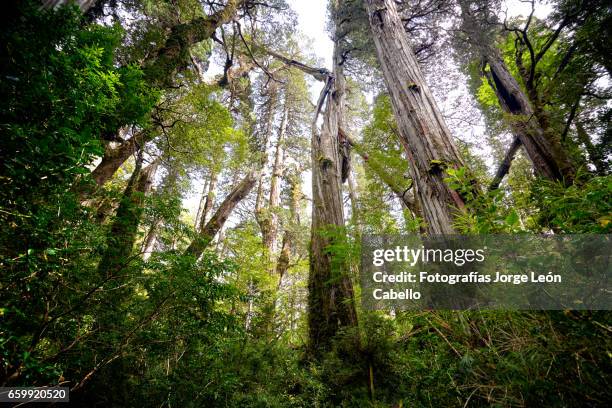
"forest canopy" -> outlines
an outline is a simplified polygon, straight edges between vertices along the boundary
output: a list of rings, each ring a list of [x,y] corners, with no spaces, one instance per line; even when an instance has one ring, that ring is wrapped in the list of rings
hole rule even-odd
[[[5,2],[0,20],[0,378],[1,387],[67,387],[74,407],[328,407],[607,406],[612,399],[612,319],[609,311],[429,310],[365,310],[359,281],[362,237],[374,234],[466,235],[487,234],[608,234],[612,233],[612,4],[604,0],[334,0],[309,2],[308,7],[325,9],[326,22],[305,22],[302,0],[26,0]],[[322,27],[319,39],[308,38],[300,29],[311,23]]]

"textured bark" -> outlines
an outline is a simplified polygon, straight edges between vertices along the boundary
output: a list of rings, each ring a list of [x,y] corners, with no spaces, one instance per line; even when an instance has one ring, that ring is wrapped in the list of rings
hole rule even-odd
[[[510,126],[514,135],[523,145],[537,175],[553,180],[562,180],[570,184],[575,175],[575,169],[559,140],[548,127],[548,121],[542,109],[534,109],[532,104],[537,101],[538,97],[532,81],[525,79],[525,83],[531,96],[525,93],[509,70],[499,53],[498,49],[491,43],[491,36],[480,24],[470,10],[471,0],[461,0],[460,4],[464,30],[467,34],[472,45],[482,57],[484,61],[489,67],[489,72],[483,71],[490,85],[494,89],[502,110],[511,116]]]
[[[559,142],[549,137],[539,123],[529,100],[499,55],[493,55],[486,58],[490,71],[487,75],[490,84],[495,91],[503,111],[516,117],[510,123],[513,132],[523,145],[537,175],[553,180],[564,180],[568,184],[574,179],[575,169]]]
[[[272,168],[268,208],[269,218],[269,227],[267,237],[264,237],[264,244],[268,249],[269,253],[273,253],[276,249],[278,230],[278,210],[280,203],[280,184],[284,169],[284,140],[287,126],[288,112],[288,102],[286,97],[285,101],[276,145],[274,162]]]
[[[194,45],[200,42],[211,38],[215,32],[220,26],[229,22],[234,18],[238,8],[243,2],[242,0],[228,0],[225,6],[215,13],[209,16],[198,17],[186,23],[174,25],[171,29],[171,31],[163,47],[159,49],[156,55],[146,63],[144,69],[147,79],[157,86],[166,86],[171,84],[172,77],[174,72],[183,68],[189,63],[190,59],[189,48]]]
[[[454,144],[449,130],[425,81],[410,45],[394,1],[390,0],[366,0],[370,25],[378,57],[390,96],[400,136],[406,147],[412,177],[417,187],[417,193],[422,209],[428,232],[434,234],[453,234],[453,219],[458,210],[464,208],[464,203],[460,196],[444,182],[446,168],[458,168],[464,165]]]
[[[509,171],[513,160],[521,145],[521,140],[516,136],[512,141],[502,161],[499,166],[493,179],[489,187],[489,191],[498,189],[500,184]]]
[[[191,243],[187,249],[185,254],[198,258],[213,240],[215,236],[222,228],[234,209],[249,193],[255,185],[259,177],[259,171],[252,171],[245,176],[234,188],[223,201],[217,210],[211,218],[201,230],[196,238]]]
[[[313,352],[317,353],[329,347],[331,339],[335,336],[339,328],[357,325],[357,320],[352,283],[350,279],[348,266],[341,254],[330,253],[329,247],[342,241],[344,230],[344,220],[341,179],[342,175],[342,164],[340,156],[339,127],[343,125],[345,82],[342,70],[342,56],[337,42],[334,51],[334,77],[328,78],[322,94],[323,98],[329,90],[321,132],[316,127],[316,117],[313,123],[312,144],[312,190],[313,196],[310,253],[310,266],[308,284],[308,314],[310,347]]]
[[[152,139],[154,134],[151,132],[146,132],[142,131],[137,133],[116,148],[107,147],[101,161],[92,172],[91,175],[98,186],[101,186],[111,179],[116,172],[127,159],[136,152],[147,142]]]
[[[262,126],[258,133],[259,149],[262,153],[262,168],[266,167],[268,163],[268,156],[267,152],[269,140],[272,133],[274,120],[279,97],[278,86],[276,82],[270,82],[267,86],[267,99],[264,106]],[[264,173],[262,172],[258,181],[257,192],[255,206],[255,216],[260,228],[264,242],[267,242],[270,229],[270,221],[266,213],[264,199]]]
[[[303,196],[301,189],[299,174],[288,177],[288,179],[290,186],[290,225],[285,228],[280,253],[276,265],[276,274],[278,277],[278,287],[282,286],[282,280],[290,266],[291,258],[293,250],[295,237],[294,228],[299,227],[300,223],[299,214],[299,203]]]

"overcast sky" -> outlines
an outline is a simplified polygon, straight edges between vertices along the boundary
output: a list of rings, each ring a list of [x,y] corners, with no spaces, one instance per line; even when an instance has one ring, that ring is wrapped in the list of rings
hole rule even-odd
[[[317,56],[323,60],[329,68],[331,65],[331,61],[333,50],[333,45],[325,29],[327,17],[327,6],[328,0],[287,0],[287,2],[294,11],[298,14],[299,22],[299,30],[314,41],[313,46]],[[530,4],[523,3],[519,0],[506,0],[506,6],[509,17],[521,15],[528,15],[531,9]],[[537,4],[535,15],[540,18],[546,17],[550,13],[551,7],[545,4]]]

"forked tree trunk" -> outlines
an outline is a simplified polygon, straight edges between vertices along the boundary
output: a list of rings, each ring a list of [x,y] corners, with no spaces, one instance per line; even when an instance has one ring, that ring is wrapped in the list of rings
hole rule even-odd
[[[218,173],[215,169],[211,169],[211,173],[206,188],[205,193],[203,190],[203,195],[201,201],[199,212],[196,222],[196,231],[199,232],[205,227],[209,216],[212,210],[214,203],[216,191],[216,186],[218,177]]]
[[[223,201],[215,213],[198,234],[188,247],[185,254],[198,258],[211,242],[224,225],[234,209],[249,193],[255,185],[259,177],[259,171],[251,171],[239,182]]]
[[[561,180],[568,184],[572,182],[575,175],[575,170],[571,161],[558,141],[546,136],[546,130],[541,127],[535,115],[529,99],[522,90],[516,80],[509,71],[501,57],[497,55],[492,55],[485,58],[491,71],[487,75],[488,82],[494,90],[503,111],[516,117],[510,124],[514,134],[523,145],[537,175],[553,180]]]
[[[159,86],[163,88],[171,84],[174,72],[190,63],[190,47],[200,42],[211,38],[219,27],[231,21],[236,14],[238,9],[242,4],[244,0],[228,0],[225,6],[209,16],[197,17],[190,21],[173,26],[163,47],[145,61],[143,68],[146,80],[154,86]],[[133,137],[115,149],[107,149],[100,163],[91,174],[99,187],[112,177],[118,169],[137,148],[137,144],[143,146],[155,136],[154,132],[137,133],[138,138]],[[231,78],[226,74],[218,84],[223,87],[229,85]],[[63,0],[49,0],[49,3],[61,3]],[[79,3],[87,3],[87,0],[80,0]],[[240,71],[240,76],[244,75],[244,71]]]
[[[422,209],[428,232],[432,234],[449,234],[454,232],[453,221],[457,211],[464,208],[464,203],[461,197],[444,182],[446,168],[456,168],[465,166],[454,144],[449,130],[425,81],[412,49],[393,0],[365,0],[371,29],[378,57],[390,96],[400,136],[406,144],[412,178],[417,186],[417,193]]]
[[[322,95],[329,89],[322,128],[319,133],[315,120],[313,124],[312,143],[312,192],[313,196],[310,253],[310,266],[308,284],[308,313],[310,348],[316,353],[328,348],[331,340],[336,334],[340,327],[357,326],[357,320],[352,283],[349,274],[348,264],[341,254],[330,250],[334,245],[341,244],[345,233],[342,192],[342,164],[340,156],[339,135],[339,126],[343,124],[343,116],[345,92],[345,82],[342,70],[341,52],[336,42],[334,53],[334,78],[329,78]]]
[[[472,45],[483,58],[490,70],[482,72],[495,92],[502,110],[512,118],[509,124],[515,137],[505,157],[511,159],[518,148],[515,143],[516,139],[523,145],[537,175],[553,180],[562,180],[569,184],[575,176],[575,169],[571,160],[561,145],[560,141],[551,134],[549,129],[544,129],[528,97],[510,71],[489,37],[488,32],[477,20],[470,8],[473,1],[469,0],[460,0],[460,4],[464,30],[467,34]],[[500,170],[507,164],[503,162]]]

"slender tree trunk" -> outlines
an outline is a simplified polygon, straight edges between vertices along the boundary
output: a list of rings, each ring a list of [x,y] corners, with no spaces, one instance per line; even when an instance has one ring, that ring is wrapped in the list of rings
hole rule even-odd
[[[294,229],[300,226],[299,211],[299,203],[302,197],[301,184],[299,179],[300,175],[299,174],[288,177],[290,188],[290,221],[288,226],[286,226],[282,241],[281,250],[276,265],[276,276],[278,276],[278,287],[280,288],[283,278],[288,270],[290,265],[294,242]]]
[[[255,185],[259,176],[259,171],[251,171],[240,181],[222,202],[217,210],[191,243],[188,247],[185,253],[198,258],[213,240],[215,236],[222,228],[234,209],[249,193]]]
[[[205,227],[209,216],[212,210],[214,203],[216,191],[216,187],[218,176],[218,171],[211,169],[211,172],[206,191],[202,198],[204,202],[200,211],[199,218],[196,227],[196,231],[199,232]]]
[[[268,209],[269,215],[269,227],[267,236],[264,243],[271,255],[276,249],[276,243],[278,232],[278,210],[280,203],[280,184],[284,169],[284,140],[287,126],[288,114],[288,102],[286,97],[279,129],[275,153],[275,157],[272,169]]]
[[[339,128],[343,123],[343,118],[345,91],[345,82],[342,70],[342,58],[338,42],[336,42],[334,52],[334,77],[330,78],[324,88],[322,96],[329,90],[321,131],[317,131],[316,118],[313,123],[312,146],[312,191],[313,195],[311,241],[310,246],[310,267],[308,283],[308,315],[310,347],[316,354],[329,347],[330,342],[340,327],[357,326],[357,321],[352,283],[349,274],[349,266],[342,254],[330,252],[329,248],[335,244],[340,244],[344,238],[344,218],[341,180],[342,176],[342,164],[340,156],[339,135]]]
[[[278,86],[276,82],[272,82],[267,85],[267,95],[268,97],[264,106],[263,117],[263,126],[259,132],[259,136],[262,150],[262,167],[268,166],[268,157],[267,150],[271,135],[273,131],[273,126],[279,97]],[[258,181],[258,185],[255,206],[255,216],[261,230],[263,242],[267,245],[270,240],[270,219],[265,207],[264,188],[264,172],[262,172]]]
[[[500,184],[509,171],[513,160],[521,145],[521,141],[518,137],[514,137],[502,161],[499,166],[493,179],[489,187],[489,191],[492,191],[498,189]]]
[[[161,218],[154,221],[147,233],[142,245],[142,257],[145,261],[149,259],[153,251],[155,244],[157,240],[157,234],[159,227],[161,224]]]
[[[464,208],[464,203],[461,197],[444,182],[446,168],[456,168],[465,166],[453,142],[450,132],[424,79],[393,0],[366,0],[370,25],[378,57],[391,98],[393,109],[401,138],[405,143],[410,164],[411,175],[417,187],[417,192],[429,234],[449,234],[454,232],[453,221],[458,210]]]
[[[349,170],[348,179],[348,193],[351,205],[351,218],[360,236],[362,230],[360,221],[359,206],[358,188],[356,179],[352,170]]]
[[[415,201],[414,195],[409,192],[413,190],[412,180],[406,187],[401,185],[389,174],[385,170],[381,162],[366,152],[361,144],[356,142],[352,137],[345,133],[345,137],[348,142],[358,154],[362,157],[364,164],[378,176],[389,188],[397,197],[401,201],[402,205],[411,211],[416,216],[422,216]]]

